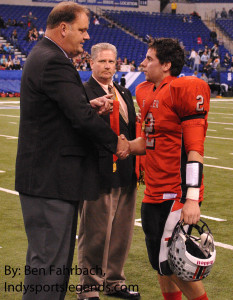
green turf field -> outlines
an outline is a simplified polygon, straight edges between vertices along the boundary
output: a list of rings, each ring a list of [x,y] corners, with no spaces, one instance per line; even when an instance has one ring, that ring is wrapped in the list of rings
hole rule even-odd
[[[210,300],[233,300],[233,230],[232,197],[233,187],[233,100],[223,98],[212,102],[209,117],[209,125],[205,147],[204,173],[205,177],[205,200],[202,206],[202,214],[213,218],[225,220],[221,221],[203,218],[211,228],[217,243],[217,259],[209,277],[203,280]],[[18,99],[0,98],[0,275],[0,300],[16,300],[21,299],[20,286],[23,282],[23,274],[27,244],[18,195],[10,193],[14,190],[14,170],[19,120],[19,107]],[[125,268],[127,279],[127,284],[138,285],[142,300],[163,299],[156,281],[156,274],[149,265],[144,239],[144,235],[140,226],[135,226],[133,242]],[[140,205],[144,189],[142,185],[138,191],[136,219],[140,219]],[[78,285],[78,276],[72,274],[69,285]],[[67,292],[66,300],[76,299],[75,292]],[[9,272],[10,268],[20,268],[15,277]],[[77,253],[75,253],[73,265],[77,265]],[[101,300],[111,299],[101,294]]]

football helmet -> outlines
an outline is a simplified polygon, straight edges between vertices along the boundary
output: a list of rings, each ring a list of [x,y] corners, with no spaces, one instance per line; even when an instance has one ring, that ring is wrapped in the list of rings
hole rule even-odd
[[[170,268],[174,274],[181,279],[185,281],[197,281],[202,279],[208,276],[213,265],[215,261],[216,256],[216,252],[214,244],[214,240],[210,230],[206,223],[200,219],[201,226],[197,225],[188,226],[184,226],[184,223],[180,221],[176,224],[171,238],[168,243],[169,250],[168,253],[168,261]],[[195,228],[199,236],[199,237],[192,236],[191,234]]]

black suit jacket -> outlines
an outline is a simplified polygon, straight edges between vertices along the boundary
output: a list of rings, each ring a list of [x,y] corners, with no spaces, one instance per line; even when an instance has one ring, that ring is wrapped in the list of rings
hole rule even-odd
[[[117,145],[117,136],[106,123],[91,107],[86,96],[84,88],[78,73],[61,49],[48,39],[44,37],[32,50],[24,66],[21,83],[20,114],[20,122],[18,148],[16,163],[16,189],[20,193],[42,197],[76,201],[80,199],[96,199],[99,185],[98,166],[98,152],[95,144],[103,144],[105,150],[115,153]]]
[[[130,156],[124,160],[117,160],[117,171],[113,174],[113,155],[102,147],[98,147],[99,149],[99,162],[100,178],[101,190],[105,189],[108,190],[112,187],[122,187],[127,186],[131,184],[136,184],[135,165],[135,156]],[[127,124],[124,120],[120,114],[120,133],[125,135],[128,140],[135,139],[135,127],[136,115],[133,101],[132,96],[129,90],[115,83],[114,84],[115,88],[119,91],[126,104],[127,104],[128,112],[129,123]],[[91,76],[88,82],[84,83],[85,90],[89,100],[105,95],[106,93],[94,78]],[[110,119],[109,114],[102,117],[108,125],[110,123]]]

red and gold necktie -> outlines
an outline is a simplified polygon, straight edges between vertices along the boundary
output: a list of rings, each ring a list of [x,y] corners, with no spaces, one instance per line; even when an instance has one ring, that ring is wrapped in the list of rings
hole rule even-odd
[[[119,115],[119,109],[120,105],[118,100],[113,86],[109,85],[108,88],[109,93],[114,95],[113,96],[112,98],[113,100],[113,109],[111,113],[110,111],[110,125],[112,129],[117,135],[118,137],[120,134]],[[118,158],[114,153],[113,156],[113,172],[116,172],[117,168],[116,162]]]

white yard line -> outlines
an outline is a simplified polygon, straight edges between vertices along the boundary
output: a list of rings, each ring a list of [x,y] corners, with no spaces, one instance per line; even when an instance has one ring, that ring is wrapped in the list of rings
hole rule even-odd
[[[19,101],[9,101],[11,102],[7,101],[0,101],[0,104],[11,104],[11,103],[15,104],[19,104],[21,102]]]
[[[214,124],[227,125],[233,125],[233,123],[229,123],[217,122],[208,121],[209,124]]]
[[[216,115],[214,114],[218,115],[231,116],[233,116],[233,114],[224,113],[212,112],[207,113],[209,114],[213,114]]]
[[[0,114],[0,116],[6,117],[10,117],[19,118],[19,116],[10,115]]]
[[[8,139],[17,139],[19,138],[14,136],[0,135],[0,137],[4,137]]]
[[[219,137],[209,136],[205,136],[208,138],[218,139],[222,140],[220,139],[225,140],[233,140],[233,138],[229,138],[225,137],[227,138],[223,137]]]
[[[215,159],[215,160],[219,158],[212,157],[204,156],[204,158],[209,159]]]
[[[222,99],[211,99],[210,102],[222,102],[220,103],[225,102],[232,102],[233,100],[233,99],[224,99],[220,98]]]
[[[233,246],[231,245],[225,244],[220,242],[216,242],[216,241],[214,242],[215,246],[221,247],[226,249],[233,250]],[[137,219],[134,224],[136,225],[134,226],[142,227],[141,223],[138,221],[142,219]],[[226,220],[215,218],[208,217],[208,219],[212,219],[218,221],[226,221]],[[201,217],[206,218],[207,218],[207,216],[201,215]]]
[[[219,169],[232,170],[233,172],[233,168],[226,167],[213,165],[205,164],[203,165],[206,167],[219,168]]]
[[[224,130],[233,130],[233,128],[224,128]]]
[[[5,173],[7,171],[0,170],[0,173]]]
[[[208,216],[204,215],[201,215],[201,217],[212,220],[219,222],[223,222],[228,221],[226,219],[222,219]]]
[[[15,122],[8,122],[11,124],[18,124]]]
[[[16,110],[17,108],[17,111],[20,107],[19,106],[15,107],[17,106],[5,106],[1,107],[0,105],[0,110]]]
[[[233,250],[233,246],[217,242],[215,242],[215,245],[220,247],[228,249]],[[12,190],[6,189],[0,187],[0,191],[1,191],[12,194],[17,195],[18,195],[18,192]],[[142,227],[141,222],[140,224],[141,219],[136,219],[135,222],[135,226],[137,226]],[[212,220],[221,221],[225,221],[225,220],[217,218],[208,217],[208,218],[212,218]],[[207,218],[207,216],[204,216],[200,215],[203,217]],[[76,235],[76,239],[78,239],[78,235]],[[2,248],[1,246],[0,248]]]
[[[2,191],[10,194],[19,195],[19,193],[15,191],[7,189],[0,187],[0,191]]]
[[[207,132],[209,131],[216,132],[218,130],[208,129]]]
[[[214,242],[215,246],[218,246],[226,249],[233,250],[233,246],[231,245],[226,244],[218,242]]]

